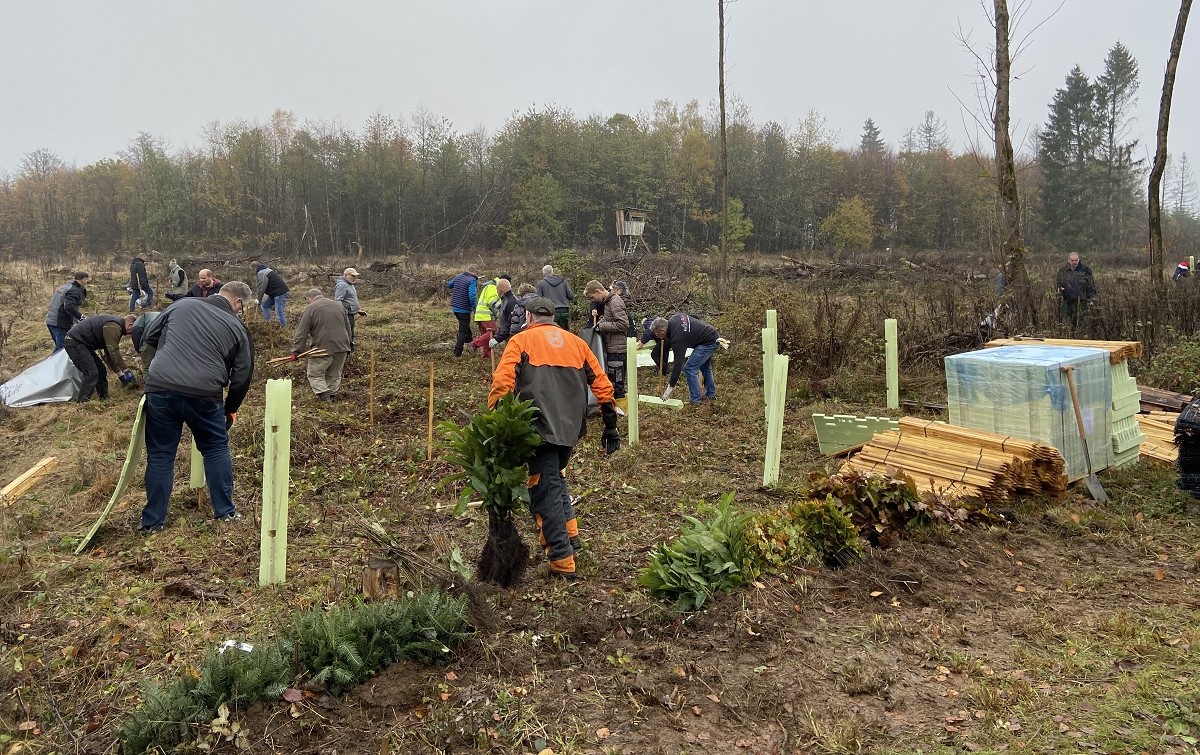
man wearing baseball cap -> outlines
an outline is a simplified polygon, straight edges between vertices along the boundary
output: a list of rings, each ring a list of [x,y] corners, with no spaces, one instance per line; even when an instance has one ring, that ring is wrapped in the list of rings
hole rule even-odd
[[[555,322],[555,303],[544,297],[533,297],[526,306],[527,327],[510,338],[494,374],[488,405],[494,407],[501,397],[510,392],[523,400],[532,400],[538,410],[533,424],[543,441],[529,463],[530,510],[536,522],[552,576],[574,580],[576,572],[575,555],[580,548],[579,531],[571,496],[561,475],[575,446],[585,433],[588,410],[588,388],[596,396],[605,423],[600,443],[607,453],[614,453],[620,445],[612,384],[587,344],[577,336],[557,326]]]
[[[355,348],[355,321],[357,317],[367,317],[366,311],[360,309],[358,295],[354,286],[359,277],[358,271],[352,267],[348,267],[344,271],[342,276],[336,282],[334,292],[334,300],[343,306],[348,319],[351,351]]]

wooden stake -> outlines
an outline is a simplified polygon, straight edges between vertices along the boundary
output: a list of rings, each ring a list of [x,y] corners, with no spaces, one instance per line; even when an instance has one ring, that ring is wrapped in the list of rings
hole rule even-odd
[[[13,502],[25,494],[47,475],[55,470],[58,464],[57,457],[52,456],[44,458],[27,471],[23,473],[3,488],[0,492],[0,504],[7,505]]]
[[[434,373],[435,365],[431,362],[429,366],[428,408],[427,435],[427,461],[431,461],[433,457],[434,404]]]
[[[369,422],[370,426],[374,427],[374,400],[375,396],[374,389],[375,363],[375,353],[373,345],[370,354],[369,390]]]

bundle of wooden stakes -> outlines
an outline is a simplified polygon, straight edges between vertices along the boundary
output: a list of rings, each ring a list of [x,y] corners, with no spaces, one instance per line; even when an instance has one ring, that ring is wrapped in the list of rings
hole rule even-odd
[[[1140,455],[1173,464],[1178,461],[1178,448],[1175,443],[1175,434],[1174,429],[1179,413],[1166,411],[1153,411],[1146,414],[1137,415],[1138,426],[1145,438],[1140,447]]]
[[[296,355],[296,359],[302,359],[312,357],[323,357],[328,356],[328,352],[322,348],[313,348]],[[291,354],[286,356],[269,359],[267,364],[275,365],[282,364],[286,362],[293,361]]]
[[[942,498],[955,499],[976,499],[990,505],[1006,503],[1014,493],[1035,494],[1043,492],[1060,493],[1066,489],[1067,480],[1063,458],[1055,448],[1034,442],[989,432],[953,426],[942,422],[905,417],[899,420],[899,430],[879,433],[843,466],[843,470],[854,470],[866,473],[894,475],[900,473],[912,480],[920,493],[930,492]]]

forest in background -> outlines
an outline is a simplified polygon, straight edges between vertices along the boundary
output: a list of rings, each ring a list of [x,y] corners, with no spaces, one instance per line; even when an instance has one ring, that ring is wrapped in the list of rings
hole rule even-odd
[[[335,123],[302,123],[290,112],[277,110],[267,122],[209,123],[199,147],[179,150],[148,134],[138,134],[120,156],[77,167],[42,149],[29,153],[15,175],[0,177],[0,251],[12,258],[156,249],[171,253],[230,249],[273,256],[435,254],[472,248],[540,251],[574,246],[615,247],[613,209],[627,205],[650,211],[646,239],[654,251],[705,250],[717,243],[720,228],[719,133],[715,118],[694,101],[682,105],[662,99],[649,113],[581,116],[552,105],[513,115],[498,131],[459,131],[444,118],[422,109],[402,118],[378,113],[357,130]],[[734,99],[728,121],[731,251],[912,249],[971,250],[984,257],[992,253],[997,211],[990,144],[952,150],[945,121],[932,111],[892,144],[868,118],[856,146],[846,149],[815,110],[794,127],[756,122],[748,107]],[[1078,66],[1068,74],[1018,163],[1025,239],[1034,251],[1138,252],[1146,248],[1145,166],[1129,133],[1139,66],[1119,42],[1092,79]],[[1195,175],[1186,154],[1173,160],[1164,185],[1168,257],[1200,252]]]

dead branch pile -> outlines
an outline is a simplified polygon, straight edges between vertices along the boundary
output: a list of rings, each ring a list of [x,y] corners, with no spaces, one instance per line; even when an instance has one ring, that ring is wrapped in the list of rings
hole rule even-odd
[[[1140,430],[1145,437],[1140,447],[1140,455],[1173,464],[1178,461],[1178,448],[1175,443],[1175,425],[1180,413],[1164,411],[1154,411],[1147,414],[1141,414],[1136,416]]]
[[[920,493],[931,493],[945,499],[977,499],[989,505],[1005,504],[1016,494],[1059,493],[1066,489],[1067,481],[1063,459],[1056,449],[1034,442],[989,432],[957,427],[942,422],[906,417],[900,419],[900,430],[876,434],[859,453],[851,457],[841,469],[888,475],[903,474],[912,480]]]

